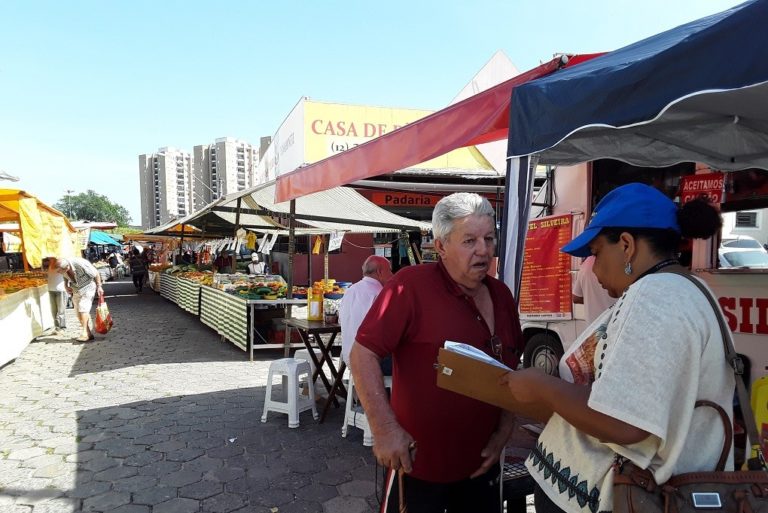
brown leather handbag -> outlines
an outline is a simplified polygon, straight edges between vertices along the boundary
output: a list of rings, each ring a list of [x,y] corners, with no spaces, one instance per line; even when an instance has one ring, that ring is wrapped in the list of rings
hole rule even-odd
[[[732,424],[725,411],[718,405],[709,401],[697,401],[696,407],[712,407],[718,411],[725,427],[725,437],[724,446],[715,470],[674,475],[664,484],[657,484],[651,472],[618,457],[614,468],[613,513],[680,513],[714,511],[741,513],[768,513],[768,477],[749,399],[743,379],[743,362],[734,348],[730,333],[714,299],[707,289],[687,272],[681,269],[665,269],[660,272],[670,272],[686,277],[702,291],[715,310],[722,334],[726,358],[734,370],[738,395],[752,449],[758,456],[747,461],[750,471],[723,471],[732,445]]]

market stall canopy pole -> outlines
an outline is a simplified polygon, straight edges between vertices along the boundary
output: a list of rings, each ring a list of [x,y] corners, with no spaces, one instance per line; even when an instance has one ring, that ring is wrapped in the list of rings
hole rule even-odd
[[[294,270],[295,238],[295,228],[296,200],[291,200],[289,210],[289,236],[288,251],[287,292],[286,296],[289,300],[293,298]],[[291,327],[286,324],[284,336],[284,357],[290,357]],[[291,319],[292,313],[292,305],[289,303],[286,308],[286,317]],[[307,256],[311,260],[311,254]]]
[[[565,66],[572,66],[591,58],[595,55],[579,55],[570,57],[561,56],[482,92],[389,133],[354,148],[278,177],[274,199],[278,203],[374,176],[389,173],[424,162],[458,148],[505,139],[508,135],[510,94],[514,88],[529,81],[549,74]]]

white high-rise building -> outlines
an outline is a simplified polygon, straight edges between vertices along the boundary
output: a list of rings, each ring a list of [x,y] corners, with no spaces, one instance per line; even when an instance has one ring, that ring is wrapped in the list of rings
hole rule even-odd
[[[193,198],[193,180],[191,156],[189,152],[170,147],[164,147],[152,154],[139,155],[141,210],[142,229],[150,229],[164,224],[174,219],[190,214],[194,205]]]
[[[194,198],[194,209],[196,210],[219,197],[249,188],[255,185],[255,172],[259,159],[259,148],[246,142],[228,137],[215,139],[214,144],[194,146],[193,150]]]

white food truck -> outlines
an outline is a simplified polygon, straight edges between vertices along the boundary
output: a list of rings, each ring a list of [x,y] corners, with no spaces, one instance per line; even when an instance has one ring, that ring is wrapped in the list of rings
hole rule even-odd
[[[671,198],[682,201],[703,193],[719,204],[722,212],[749,212],[756,215],[746,217],[747,224],[753,220],[755,234],[761,234],[760,225],[768,217],[768,184],[768,171],[755,169],[720,174],[704,166],[688,163],[658,168],[644,168],[609,159],[602,159],[578,165],[548,167],[544,183],[534,200],[525,249],[522,283],[519,296],[523,331],[527,343],[523,362],[528,366],[537,366],[551,373],[556,372],[558,360],[566,348],[586,326],[584,305],[572,303],[571,286],[582,260],[559,253],[559,247],[581,232],[590,213],[598,201],[612,189],[629,182],[642,182],[656,186]],[[768,269],[756,257],[754,266],[722,266],[729,263],[718,257],[722,251],[719,240],[714,237],[707,241],[697,240],[681,248],[681,261],[707,282],[715,293],[732,331],[737,350],[745,356],[750,364],[752,380],[766,374],[768,362]],[[744,248],[739,251],[760,253],[760,249]],[[766,243],[758,238],[745,239]],[[742,233],[749,233],[748,226]]]

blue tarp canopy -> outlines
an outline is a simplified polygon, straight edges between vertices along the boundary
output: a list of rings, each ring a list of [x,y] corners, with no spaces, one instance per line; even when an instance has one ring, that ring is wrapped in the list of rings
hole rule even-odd
[[[732,170],[753,167],[768,168],[768,60],[763,53],[768,45],[768,0],[755,0],[659,34],[581,64],[518,86],[513,90],[511,100],[508,156],[540,155],[540,163],[571,164],[602,158],[613,158],[641,166],[663,166],[685,161],[702,162],[723,170]]]
[[[700,162],[722,170],[754,168],[768,169],[768,61],[763,54],[768,45],[768,0],[754,0],[717,14],[680,26],[575,66],[517,86],[511,93],[506,201],[507,209],[503,221],[502,276],[514,293],[519,290],[523,250],[531,201],[535,164],[569,165],[605,158],[617,159],[640,167],[659,167],[684,162]]]
[[[89,242],[98,245],[121,246],[119,242],[118,242],[109,235],[107,233],[95,230],[91,230],[89,240]]]

